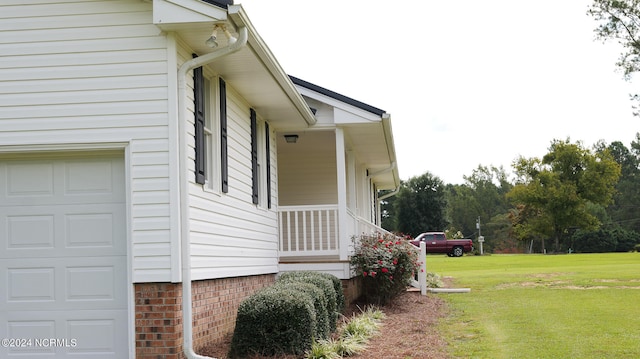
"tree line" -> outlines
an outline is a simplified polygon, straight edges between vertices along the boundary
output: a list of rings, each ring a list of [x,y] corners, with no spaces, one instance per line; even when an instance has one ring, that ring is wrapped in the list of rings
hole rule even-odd
[[[544,156],[529,158],[520,157],[513,161],[511,174],[501,167],[479,165],[470,175],[463,177],[464,184],[447,184],[430,172],[403,181],[397,195],[388,198],[382,205],[383,227],[388,230],[413,236],[428,231],[447,231],[449,238],[468,238],[477,240],[479,226],[484,239],[484,250],[490,252],[595,252],[628,251],[640,243],[640,132],[628,147],[618,140],[609,144],[601,141],[587,149],[581,141],[553,140]]]

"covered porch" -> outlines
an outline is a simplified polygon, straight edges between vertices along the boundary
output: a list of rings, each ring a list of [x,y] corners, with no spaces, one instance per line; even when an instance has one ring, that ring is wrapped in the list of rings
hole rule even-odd
[[[363,234],[388,233],[381,225],[379,190],[384,189],[396,189],[394,175],[397,171],[392,161],[376,164],[372,161],[368,162],[364,160],[375,152],[358,145],[362,139],[354,141],[353,136],[366,134],[366,129],[336,127],[324,130],[297,132],[297,143],[287,143],[283,133],[278,136],[279,190],[278,218],[279,222],[279,265],[281,271],[302,270],[313,270],[326,272],[346,280],[352,277],[349,261],[353,248],[353,239]],[[375,143],[376,139],[368,138]]]

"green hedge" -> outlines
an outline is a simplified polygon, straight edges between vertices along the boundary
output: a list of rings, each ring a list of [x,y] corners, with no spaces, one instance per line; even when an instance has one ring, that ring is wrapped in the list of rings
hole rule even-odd
[[[300,355],[308,351],[315,340],[328,339],[331,332],[335,331],[338,317],[345,305],[341,282],[337,277],[327,274],[308,271],[286,272],[280,276],[275,284],[256,293],[243,301],[239,306],[235,329],[229,354],[231,358],[244,357],[255,354],[268,356],[290,354]]]
[[[338,310],[338,291],[341,295],[342,304],[344,301],[344,297],[340,283],[340,291],[336,290],[335,283],[329,276],[331,275],[309,271],[295,271],[293,272],[284,272],[278,279],[279,282],[283,281],[294,282],[300,282],[313,284],[322,290],[327,301],[327,308],[330,319],[330,331],[332,332],[336,330],[336,324],[340,314]]]
[[[291,286],[273,286],[262,290],[247,298],[240,304],[236,321],[236,326],[232,340],[229,356],[233,358],[242,357],[255,354],[272,356],[286,354],[295,354],[300,355],[310,348],[316,336],[317,319],[312,296]]]
[[[329,312],[327,306],[327,300],[322,289],[315,285],[310,283],[287,280],[279,280],[275,285],[276,289],[281,286],[288,289],[292,289],[298,291],[308,294],[312,299],[316,316],[316,335],[315,339],[328,339],[330,334],[330,320],[334,317],[329,315]]]

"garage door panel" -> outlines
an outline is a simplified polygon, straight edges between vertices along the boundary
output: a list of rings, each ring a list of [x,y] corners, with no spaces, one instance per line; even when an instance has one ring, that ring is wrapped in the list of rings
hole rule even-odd
[[[50,162],[38,162],[31,161],[27,162],[22,162],[12,163],[6,166],[6,178],[7,180],[5,192],[8,198],[13,198],[26,200],[31,199],[35,200],[38,197],[51,197],[54,193],[54,164]]]
[[[55,216],[43,214],[28,214],[26,210],[23,214],[10,215],[5,217],[6,230],[2,232],[6,234],[6,244],[5,248],[9,250],[36,248],[44,248],[53,249],[55,245],[54,240],[55,230]]]
[[[7,268],[7,294],[6,298],[9,303],[34,303],[34,309],[38,308],[38,304],[45,302],[49,302],[53,303],[55,300],[55,277],[56,269],[52,267],[34,268]]]

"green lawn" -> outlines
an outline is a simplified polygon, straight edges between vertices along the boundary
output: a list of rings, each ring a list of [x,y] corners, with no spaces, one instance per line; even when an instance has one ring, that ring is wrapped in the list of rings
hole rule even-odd
[[[427,256],[427,271],[453,277],[455,287],[471,288],[471,293],[445,294],[428,294],[441,296],[448,301],[451,313],[439,328],[449,341],[452,357],[460,358],[640,358],[640,253],[608,253],[604,254],[467,256],[459,258],[431,255]]]

